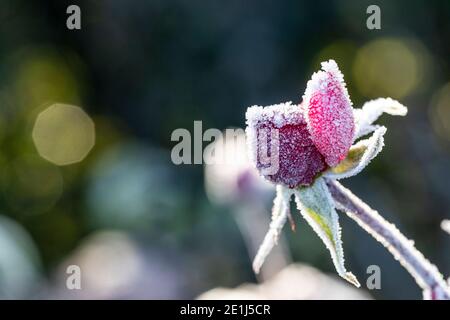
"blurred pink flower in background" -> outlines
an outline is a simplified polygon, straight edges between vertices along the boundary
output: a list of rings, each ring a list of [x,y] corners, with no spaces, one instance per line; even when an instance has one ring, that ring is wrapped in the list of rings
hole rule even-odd
[[[205,165],[205,186],[208,197],[212,203],[222,206],[226,206],[231,211],[245,243],[250,257],[256,254],[259,244],[264,237],[266,226],[270,221],[266,213],[265,204],[273,195],[274,187],[260,176],[249,160],[246,145],[246,137],[242,129],[235,129],[235,135],[224,135],[212,144],[219,160]],[[290,256],[285,241],[281,239],[279,247],[272,252],[272,259],[261,272],[260,279],[264,280],[285,267],[290,260]]]

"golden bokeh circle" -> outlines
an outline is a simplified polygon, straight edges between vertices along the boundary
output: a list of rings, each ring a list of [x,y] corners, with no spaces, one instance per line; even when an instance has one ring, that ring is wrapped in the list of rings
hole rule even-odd
[[[399,99],[408,95],[416,88],[420,81],[422,76],[418,53],[409,42],[394,38],[382,38],[370,42],[358,50],[353,67],[353,74],[356,86],[361,93],[368,97],[388,96]]]
[[[79,162],[84,159],[95,144],[95,128],[94,123],[90,117],[79,107],[66,104],[56,103],[47,108],[39,114],[35,122],[32,134],[33,141],[41,157],[57,165],[66,165]]]
[[[450,142],[450,82],[449,82],[436,92],[433,96],[431,104],[430,113],[430,118],[433,128],[437,135],[446,140]]]

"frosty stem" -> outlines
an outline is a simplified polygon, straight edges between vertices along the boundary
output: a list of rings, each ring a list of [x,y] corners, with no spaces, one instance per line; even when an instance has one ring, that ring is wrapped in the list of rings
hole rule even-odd
[[[450,291],[444,279],[435,266],[428,261],[414,246],[413,241],[408,240],[394,225],[388,222],[375,211],[338,182],[334,180],[327,180],[328,187],[338,209],[346,212],[349,217],[353,219],[365,230],[385,246],[402,265],[414,278],[419,286],[423,289],[424,297],[431,299],[450,299]]]

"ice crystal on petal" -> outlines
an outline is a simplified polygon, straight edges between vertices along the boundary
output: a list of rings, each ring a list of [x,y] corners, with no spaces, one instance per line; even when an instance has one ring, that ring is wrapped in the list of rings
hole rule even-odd
[[[277,186],[277,192],[275,197],[274,202],[272,213],[272,220],[268,231],[261,245],[258,250],[253,262],[253,268],[255,273],[259,273],[260,269],[262,266],[266,258],[277,243],[280,236],[281,231],[287,220],[289,214],[290,200],[292,193],[289,189],[284,188],[281,186]]]
[[[362,171],[370,162],[382,149],[384,145],[384,139],[383,137],[387,129],[383,126],[376,130],[374,134],[368,139],[362,140],[351,147],[347,156],[343,161],[336,166],[328,170],[324,175],[328,178],[338,179],[347,178],[355,175]]]
[[[356,128],[355,131],[354,140],[355,140],[375,130],[379,127],[371,124],[375,121],[384,113],[392,115],[405,116],[407,113],[407,108],[401,104],[397,101],[390,98],[377,98],[379,99],[372,100],[365,103],[361,109],[354,109],[355,124]]]
[[[339,275],[359,288],[360,284],[352,273],[347,272],[344,263],[344,255],[342,247],[341,232],[337,214],[335,208],[334,202],[330,194],[327,186],[323,178],[318,178],[311,187],[295,189],[295,198],[298,208],[305,219],[322,240],[330,252],[335,267]]]
[[[293,188],[301,185],[306,186],[311,184],[317,175],[325,170],[327,166],[322,155],[317,149],[312,141],[300,106],[289,103],[280,104],[266,107],[254,106],[249,108],[246,113],[247,123],[246,131],[249,151],[249,157],[258,170],[267,180]]]
[[[352,104],[347,91],[343,76],[334,60],[330,60],[322,63],[322,70],[313,74],[312,78],[308,81],[306,90],[303,99],[305,116],[314,144],[324,157],[329,166],[334,166],[344,159],[353,141],[354,133],[354,120]]]

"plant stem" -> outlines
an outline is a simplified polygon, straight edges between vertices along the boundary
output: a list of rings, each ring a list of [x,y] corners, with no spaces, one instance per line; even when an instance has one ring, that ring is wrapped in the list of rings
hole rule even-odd
[[[450,290],[445,280],[436,267],[427,260],[414,246],[413,241],[409,240],[392,224],[388,222],[376,211],[372,209],[349,190],[344,187],[338,182],[334,180],[326,180],[331,194],[335,201],[338,209],[346,212],[349,217],[353,219],[365,230],[385,246],[409,273],[413,276],[417,283],[423,289],[424,298],[433,299],[450,299]]]

